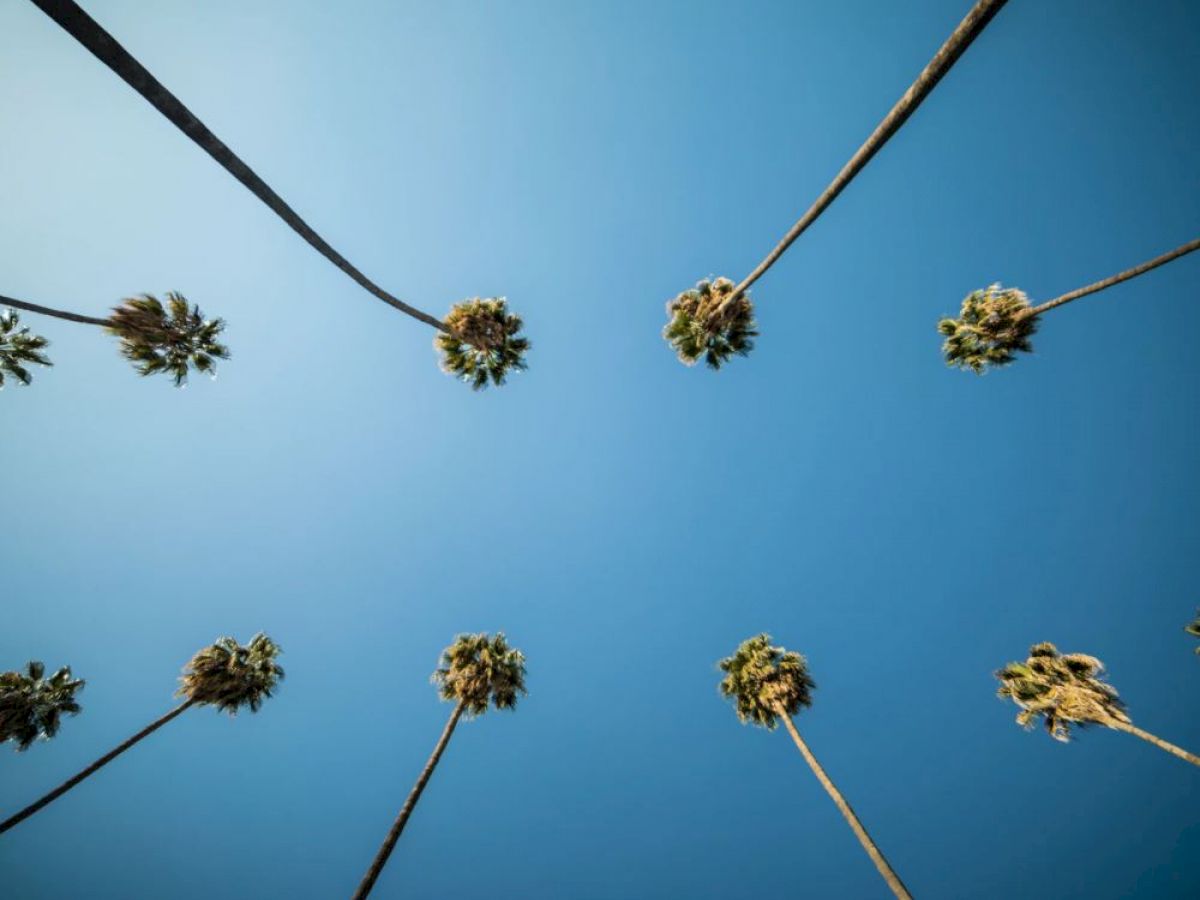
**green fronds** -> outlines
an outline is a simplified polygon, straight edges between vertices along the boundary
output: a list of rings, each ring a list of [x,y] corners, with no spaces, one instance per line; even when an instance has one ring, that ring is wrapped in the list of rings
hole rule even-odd
[[[698,282],[695,288],[682,293],[667,303],[668,324],[664,327],[663,336],[686,366],[694,365],[702,356],[710,368],[717,370],[734,355],[748,356],[758,335],[752,302],[745,293],[733,302],[726,302],[737,286],[729,279],[722,277]]]
[[[1100,659],[1084,654],[1061,654],[1052,643],[1040,643],[1031,647],[1028,659],[1024,663],[1012,662],[994,674],[999,681],[998,697],[1012,699],[1021,710],[1017,717],[1018,724],[1030,729],[1040,717],[1050,736],[1062,742],[1069,741],[1071,728],[1092,725],[1112,727],[1115,722],[1130,723],[1129,718],[1115,688],[1103,681],[1104,669]]]
[[[282,649],[263,633],[257,633],[245,647],[232,638],[223,637],[197,653],[185,668],[177,695],[203,705],[212,705],[233,715],[243,706],[256,713],[265,699],[270,697],[285,671],[275,662]]]
[[[529,340],[519,334],[523,326],[522,318],[508,312],[506,298],[473,298],[453,306],[444,322],[452,333],[438,332],[433,345],[441,354],[441,369],[469,384],[475,390],[482,390],[490,384],[497,386],[503,385],[508,375],[526,369],[525,354],[531,347]]]
[[[168,292],[166,308],[157,298],[148,294],[124,300],[111,314],[107,330],[121,339],[121,354],[132,363],[142,376],[163,373],[172,376],[177,387],[185,385],[190,368],[202,373],[215,373],[217,359],[229,359],[229,350],[216,340],[224,328],[223,319],[209,320],[204,318],[198,306],[189,307],[187,299],[175,292]]]
[[[959,319],[944,318],[938,322],[938,331],[946,337],[942,348],[948,365],[970,370],[981,375],[990,367],[1007,365],[1014,361],[1017,352],[1032,352],[1030,339],[1037,329],[1037,316],[1030,314],[1031,307],[1024,292],[1014,289],[1002,289],[999,284],[993,284],[985,290],[974,291],[964,299]]]
[[[452,702],[464,702],[468,715],[479,715],[487,711],[490,702],[495,709],[514,709],[519,696],[526,694],[525,681],[525,657],[520,651],[509,647],[503,632],[491,638],[485,633],[460,635],[442,653],[439,667],[433,674],[431,680],[438,688],[441,699]]]
[[[816,686],[808,671],[806,660],[802,655],[771,644],[771,636],[763,633],[744,641],[730,657],[720,660],[718,666],[725,675],[718,687],[723,697],[734,701],[739,721],[774,729],[781,711],[792,717],[802,708],[811,706],[811,695]]]
[[[1200,639],[1200,611],[1198,611],[1197,616],[1194,620],[1185,627],[1186,632]],[[1200,656],[1200,645],[1194,651]]]
[[[12,671],[0,673],[0,743],[12,741],[18,751],[25,751],[38,739],[49,740],[57,734],[62,716],[78,714],[82,709],[74,697],[85,685],[85,681],[73,678],[70,667],[62,667],[47,680],[42,662],[30,661],[24,672]]]
[[[19,384],[29,385],[33,378],[26,366],[31,364],[51,367],[52,363],[42,351],[49,345],[49,340],[31,333],[27,327],[19,327],[19,315],[11,309],[0,310],[0,389],[3,389],[7,376],[15,379]]]

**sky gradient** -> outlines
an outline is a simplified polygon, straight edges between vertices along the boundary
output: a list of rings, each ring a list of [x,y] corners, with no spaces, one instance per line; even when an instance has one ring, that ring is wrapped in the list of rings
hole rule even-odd
[[[528,323],[530,371],[480,395],[438,372],[430,329],[378,303],[325,261],[31,3],[0,4],[0,294],[97,315],[130,293],[178,290],[227,323],[233,358],[183,390],[132,374],[111,340],[88,326],[23,316],[51,341],[55,367],[0,395],[0,467],[5,516],[0,670],[37,658],[87,679],[83,713],[25,754],[0,753],[0,809],[22,806],[169,708],[179,667],[215,637],[267,630],[283,647],[287,681],[257,716],[192,710],[0,841],[1,895],[24,899],[348,897],[373,855],[450,713],[428,681],[439,652],[459,631],[502,630],[528,655],[530,695],[516,711],[462,724],[376,889],[378,897],[579,898],[881,897],[886,887],[786,736],[743,727],[718,695],[715,661],[758,630],[807,656],[819,688],[797,725],[911,890],[921,898],[1182,898],[1200,895],[1200,772],[1130,736],[1093,730],[1068,747],[1018,728],[990,673],[1043,639],[1103,658],[1137,725],[1196,751],[1200,662],[1182,629],[1197,605],[1200,416],[1197,412],[1200,253],[1047,315],[1029,356],[983,379],[944,368],[934,324],[971,290],[998,280],[1042,301],[1156,255],[1200,233],[1199,6],[1186,0],[1010,2],[895,139],[753,290],[762,335],[754,354],[717,373],[682,367],[660,338],[666,300],[708,274],[742,278],[827,184],[967,11],[970,2],[387,3],[87,0],[85,7],[350,260],[393,293],[438,316],[463,297],[504,295]]]

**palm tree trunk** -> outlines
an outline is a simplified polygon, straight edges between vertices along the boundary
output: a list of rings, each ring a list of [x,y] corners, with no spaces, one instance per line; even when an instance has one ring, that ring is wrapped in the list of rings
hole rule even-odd
[[[1200,757],[1137,727],[1131,723],[1113,721],[1110,726],[1116,729],[1136,736],[1150,743],[1167,752],[1195,765],[1200,767]]]
[[[853,810],[825,772],[797,730],[790,716],[781,708],[776,711],[784,722],[793,740],[821,784],[840,810],[879,872],[895,895],[903,900],[911,900],[911,895],[897,874],[890,865],[864,827]]]
[[[51,316],[70,321],[107,327],[111,324],[108,320],[65,311],[58,310],[0,295],[0,305],[7,306],[39,314]]]
[[[421,795],[448,743],[465,708],[465,701],[460,701],[455,707],[432,753],[367,872],[353,895],[353,900],[364,900],[369,894],[382,871]]]
[[[1025,316],[1035,316],[1084,296],[1097,292],[1143,274],[1200,248],[1200,237],[1165,254],[1103,280],[1070,292],[1040,305],[1026,312]]]
[[[440,320],[405,303],[376,285],[326,242],[247,165],[207,128],[200,120],[133,57],[102,27],[72,0],[31,0],[42,10],[120,77],[247,188],[308,243],[362,287],[385,303],[439,330],[450,331]]]
[[[772,266],[792,244],[823,212],[917,109],[945,75],[1004,5],[1007,0],[978,0],[921,73],[831,183],[770,253],[735,289],[723,303],[723,308],[738,298]]]
[[[173,709],[65,782],[19,812],[0,823],[0,835],[40,810],[152,733],[175,718],[193,705],[196,701],[189,699]]]

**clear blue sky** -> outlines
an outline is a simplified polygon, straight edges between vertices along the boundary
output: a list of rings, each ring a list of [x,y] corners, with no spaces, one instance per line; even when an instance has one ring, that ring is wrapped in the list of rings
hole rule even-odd
[[[1102,657],[1140,725],[1195,750],[1200,663],[1181,629],[1199,602],[1194,568],[1200,546],[1197,405],[1200,254],[1048,315],[1031,356],[983,379],[943,368],[934,323],[970,290],[999,279],[1043,300],[1177,246],[1200,231],[1199,8],[1186,0],[1010,2],[905,129],[754,291],[763,335],[753,356],[717,374],[681,367],[660,340],[665,300],[707,274],[743,276],[822,189],[964,14],[969,2],[362,3],[91,0],[85,6],[346,255],[391,291],[439,315],[465,296],[507,294],[534,340],[530,371],[499,391],[477,395],[438,372],[429,329],[375,302],[319,256],[30,3],[0,7],[0,293],[97,314],[131,292],[179,290],[227,322],[234,358],[184,391],[133,375],[109,339],[83,325],[27,318],[52,341],[56,367],[0,397],[4,540],[0,668],[39,658],[88,679],[83,711],[50,743],[0,758],[0,808],[24,804],[170,707],[178,667],[203,643],[264,628],[285,647],[286,684],[256,717],[193,710],[0,842],[1,893],[12,898],[323,898],[350,895],[448,716],[427,678],[455,632],[502,629],[528,654],[530,695],[515,714],[491,714],[460,728],[378,887],[379,897],[688,898],[883,896],[883,883],[785,735],[743,728],[717,694],[714,661],[760,629],[807,655],[820,688],[799,726],[916,895],[926,898],[1180,898],[1200,895],[1200,777],[1195,769],[1124,734],[1091,731],[1071,747],[1020,730],[994,692],[993,670],[1042,639]]]

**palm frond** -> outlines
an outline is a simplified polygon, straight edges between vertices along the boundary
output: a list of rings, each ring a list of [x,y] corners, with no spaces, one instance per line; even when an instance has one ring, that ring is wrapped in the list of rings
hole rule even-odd
[[[496,709],[514,709],[520,696],[527,694],[525,683],[525,656],[518,650],[509,646],[503,632],[491,637],[484,633],[459,635],[442,653],[440,663],[431,678],[443,700],[464,703],[464,710],[469,715],[479,715],[487,711],[489,704]]]
[[[763,633],[743,641],[733,655],[718,661],[718,667],[725,674],[719,685],[721,695],[733,701],[740,721],[773,729],[777,726],[781,708],[789,717],[811,705],[816,684],[809,673],[807,663],[802,655],[771,644],[771,636]]]
[[[1002,289],[999,284],[993,284],[986,289],[974,291],[964,299],[959,318],[944,318],[938,322],[938,330],[946,339],[942,347],[947,365],[967,369],[981,375],[990,368],[1008,365],[1015,360],[1017,352],[1032,352],[1031,336],[1037,331],[1038,317],[1030,312],[1031,307],[1025,294],[1017,289]]]
[[[121,339],[121,354],[131,362],[142,376],[164,373],[172,377],[177,388],[185,386],[191,369],[208,374],[215,373],[217,359],[229,359],[229,349],[217,340],[226,325],[221,319],[209,320],[204,317],[198,306],[192,305],[179,293],[168,292],[166,307],[154,296],[147,294],[124,300],[110,315],[107,330]]]
[[[75,696],[86,685],[83,680],[73,678],[70,667],[63,667],[45,679],[45,667],[40,661],[29,661],[24,672],[14,671],[0,673],[0,743],[12,741],[18,751],[25,751],[38,739],[49,740],[57,734],[63,716],[76,715],[82,710]]]
[[[668,322],[662,335],[685,365],[691,366],[703,358],[710,369],[717,370],[735,355],[748,356],[754,346],[754,338],[759,335],[753,313],[753,304],[745,293],[732,302],[726,301],[736,287],[730,279],[722,277],[698,282],[696,287],[682,293],[667,303]]]
[[[435,349],[441,353],[441,366],[444,371],[469,384],[475,390],[481,390],[490,385],[502,386],[510,373],[526,370],[525,355],[531,346],[530,341],[519,333],[524,325],[520,317],[508,312],[506,298],[474,298],[453,306],[445,320],[449,333],[439,331],[434,340]]]
[[[273,695],[279,681],[284,678],[284,670],[275,662],[282,649],[263,633],[257,633],[245,647],[230,637],[221,637],[211,645],[197,652],[185,668],[177,694],[201,705],[212,705],[233,715],[243,706],[256,713],[265,700]]]
[[[48,367],[53,365],[49,358],[42,352],[49,344],[48,340],[38,335],[31,333],[28,327],[21,327],[19,316],[13,309],[5,309],[0,312],[0,390],[4,387],[6,378],[15,379],[19,384],[28,386],[33,378],[26,365],[30,364]]]
[[[997,693],[999,697],[1011,699],[1021,709],[1016,720],[1022,727],[1031,728],[1040,717],[1051,737],[1062,742],[1070,741],[1071,729],[1097,725],[1113,728],[1113,723],[1129,723],[1130,719],[1115,689],[1103,680],[1104,670],[1103,663],[1095,657],[1084,654],[1061,654],[1054,644],[1046,642],[1033,645],[1025,662],[1011,662],[994,674],[1000,682]]]

